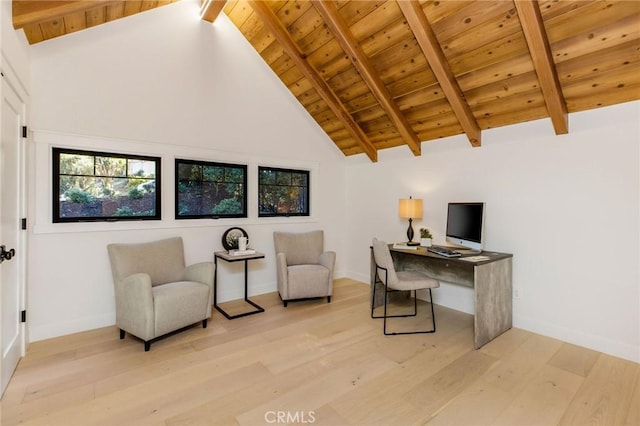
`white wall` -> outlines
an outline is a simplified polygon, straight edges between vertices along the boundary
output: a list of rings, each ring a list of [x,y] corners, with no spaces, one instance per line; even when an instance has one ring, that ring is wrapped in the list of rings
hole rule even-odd
[[[146,241],[180,234],[185,240],[187,263],[212,259],[214,250],[222,250],[221,235],[230,226],[242,226],[249,234],[252,246],[266,253],[266,260],[250,262],[250,295],[276,290],[272,234],[273,230],[325,229],[325,246],[337,252],[337,276],[342,275],[344,230],[342,217],[345,195],[345,158],[223,14],[214,26],[199,19],[199,1],[176,3],[98,27],[31,46],[31,70],[33,99],[30,208],[31,214],[28,297],[29,325],[32,341],[115,323],[112,283],[106,249],[108,242]],[[51,224],[51,169],[50,150],[52,146],[78,147],[162,156],[163,162],[163,221],[151,223]],[[249,167],[249,219],[173,221],[173,159],[177,157],[246,163]],[[257,219],[256,183],[257,164],[311,169],[312,217],[305,219]],[[240,264],[220,264],[220,300],[240,298],[243,273]]]
[[[424,200],[424,215],[422,221],[414,221],[414,230],[425,225],[432,230],[437,243],[443,244],[447,201],[482,201],[486,202],[485,247],[491,250],[513,253],[513,284],[522,297],[514,302],[514,326],[640,362],[639,193],[640,103],[636,102],[569,115],[570,134],[555,136],[548,119],[483,132],[483,147],[471,148],[464,136],[423,143],[421,157],[414,157],[406,147],[379,152],[379,164],[371,164],[361,158],[350,158],[347,175],[348,197],[347,207],[349,236],[347,248],[349,275],[369,282],[369,246],[373,235],[392,242],[406,239],[406,221],[397,217],[397,199],[411,195]],[[438,303],[469,312],[473,310],[472,293],[457,286],[445,285],[433,295]]]
[[[407,148],[383,150],[375,164],[362,155],[345,159],[223,15],[214,26],[198,21],[197,2],[182,2],[31,47],[34,139],[30,208],[35,220],[30,232],[29,321],[33,341],[113,323],[113,294],[105,246],[112,241],[141,241],[179,234],[185,238],[188,261],[205,260],[220,246],[220,235],[228,226],[239,225],[247,229],[256,247],[268,253],[266,261],[252,265],[250,279],[255,293],[276,289],[271,234],[274,229],[325,229],[327,246],[338,252],[338,274],[368,282],[370,240],[374,235],[391,241],[404,239],[407,223],[397,217],[397,199],[411,195],[425,200],[425,217],[414,226],[427,225],[442,243],[447,201],[476,200],[487,202],[486,247],[514,254],[514,285],[523,297],[514,303],[514,325],[630,359],[640,361],[639,274],[639,103],[633,103],[570,115],[570,135],[555,136],[548,119],[484,132],[482,148],[472,149],[463,136],[424,143],[422,157],[414,157]],[[252,167],[260,163],[297,165],[315,170],[313,217],[308,221],[257,221],[254,208],[248,220],[177,223],[172,220],[171,166],[163,170],[167,190],[163,202],[165,218],[160,224],[51,225],[50,220],[50,146],[59,144],[159,154],[168,165],[178,153],[203,159],[244,160]],[[444,284],[435,297],[438,303],[466,311],[473,309],[469,290]],[[231,268],[224,273],[228,283],[240,283],[240,270]],[[596,250],[596,246],[613,246],[615,251]],[[225,298],[236,294],[228,289]]]

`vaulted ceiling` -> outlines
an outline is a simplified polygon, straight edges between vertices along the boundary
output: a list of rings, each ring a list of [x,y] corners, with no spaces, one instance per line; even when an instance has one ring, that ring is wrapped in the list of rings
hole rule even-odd
[[[29,43],[33,44],[53,38],[72,33],[155,8],[179,0],[167,0],[151,1],[129,0],[114,1],[104,0],[69,0],[65,1],[47,0],[12,0],[13,25],[16,30],[23,29]]]
[[[549,117],[550,127],[557,135],[569,132],[568,113],[640,99],[640,0],[536,0],[336,1],[289,1],[203,0],[202,19],[212,22],[224,12],[345,155],[364,154],[376,162],[378,150],[403,145],[415,155],[420,155],[422,142],[465,133],[471,147],[482,145],[482,130]],[[14,27],[23,28],[30,43],[35,43],[175,1],[14,1]]]

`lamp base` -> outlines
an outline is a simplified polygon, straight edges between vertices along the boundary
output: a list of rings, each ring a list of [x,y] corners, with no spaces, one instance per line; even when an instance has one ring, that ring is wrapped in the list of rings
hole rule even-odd
[[[410,241],[405,244],[408,246],[419,246],[420,244],[421,243],[417,242]]]

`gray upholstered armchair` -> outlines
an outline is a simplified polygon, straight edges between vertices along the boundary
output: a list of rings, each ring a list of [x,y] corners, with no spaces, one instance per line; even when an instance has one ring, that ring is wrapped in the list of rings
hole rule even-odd
[[[176,237],[152,242],[135,244],[109,244],[107,248],[109,254],[115,290],[116,308],[116,324],[120,329],[120,336],[122,340],[127,332],[143,340],[145,352],[150,349],[150,344],[159,337],[201,321],[205,328],[211,314],[214,266],[213,262],[202,262],[185,267],[182,238]]]
[[[301,233],[274,232],[274,240],[276,256],[278,290],[285,307],[289,301],[310,298],[327,297],[328,304],[330,303],[333,290],[333,277],[336,254],[332,251],[324,252],[324,236],[322,230]]]

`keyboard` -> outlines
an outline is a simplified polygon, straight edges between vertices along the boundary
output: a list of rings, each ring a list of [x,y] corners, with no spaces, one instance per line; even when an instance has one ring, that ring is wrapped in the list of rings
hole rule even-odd
[[[445,257],[460,257],[461,253],[458,252],[444,247],[436,246],[431,246],[426,248],[428,251]]]

